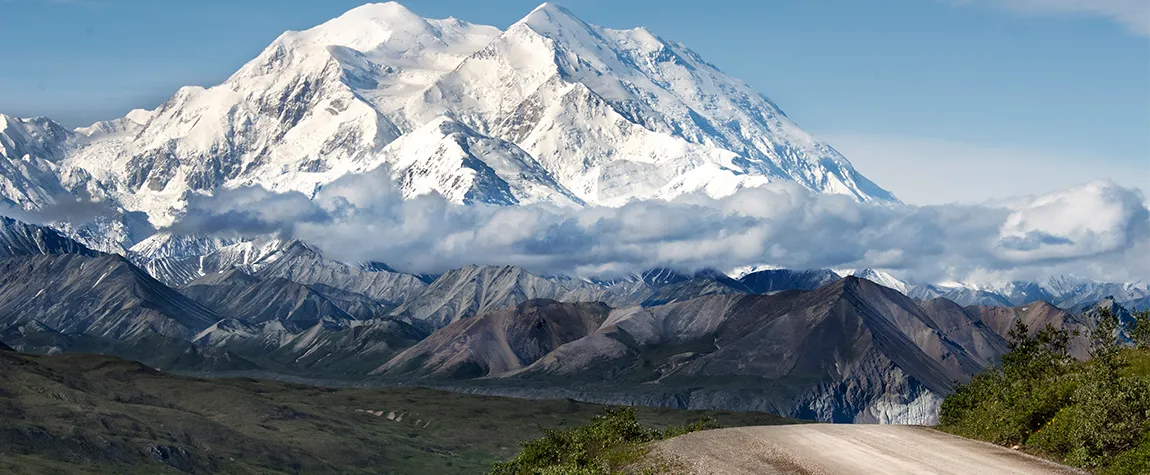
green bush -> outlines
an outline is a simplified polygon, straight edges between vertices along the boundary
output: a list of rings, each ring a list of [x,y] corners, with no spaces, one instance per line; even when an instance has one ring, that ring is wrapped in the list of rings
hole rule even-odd
[[[1144,310],[1131,312],[1134,318],[1133,326],[1129,330],[1130,337],[1137,348],[1142,349],[1150,349],[1150,309],[1142,309]]]
[[[1108,468],[1102,472],[1109,475],[1142,475],[1150,473],[1150,437],[1144,437],[1140,444],[1133,449],[1122,453],[1116,456],[1111,462]]]
[[[1029,330],[1020,320],[1011,331],[1010,351],[1003,357],[1002,365],[977,375],[967,384],[958,386],[953,394],[943,401],[940,411],[940,425],[956,433],[997,443],[1011,445],[1021,443],[1048,421],[1068,402],[1073,391],[1073,377],[1067,375],[1072,361],[1068,352],[1069,333],[1049,326],[1041,330],[1033,337],[1028,337]]]
[[[1066,350],[1069,334],[1049,327],[1028,338],[1028,329],[1020,323],[1011,331],[1010,351],[1003,357],[1002,364],[977,375],[967,384],[960,386],[942,403],[939,428],[956,434],[1006,445],[1020,445],[1058,458],[1069,464],[1106,473],[1145,473],[1150,461],[1150,383],[1150,351],[1142,338],[1150,338],[1150,330],[1144,334],[1128,329],[1136,348],[1124,350],[1117,341],[1118,320],[1109,310],[1101,310],[1096,330],[1090,336],[1092,342],[1091,361],[1080,362],[1070,359]],[[1150,315],[1140,311],[1134,321],[1145,330],[1150,327]]]
[[[667,439],[694,432],[706,430],[716,429],[720,427],[718,423],[713,418],[705,417],[687,425],[679,426],[673,426],[666,429],[661,433],[661,438]]]
[[[607,409],[587,424],[560,431],[546,431],[541,438],[524,443],[522,452],[512,460],[494,464],[491,475],[604,475],[640,461],[645,453],[645,446],[651,442],[684,434],[718,427],[714,420],[705,418],[688,425],[672,427],[662,431],[645,428],[638,422],[634,408]]]

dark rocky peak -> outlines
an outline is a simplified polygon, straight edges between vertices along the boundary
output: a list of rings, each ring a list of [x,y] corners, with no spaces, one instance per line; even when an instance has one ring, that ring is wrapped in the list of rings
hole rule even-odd
[[[0,257],[58,254],[76,254],[92,256],[100,254],[50,228],[42,226],[25,223],[9,217],[0,216]]]

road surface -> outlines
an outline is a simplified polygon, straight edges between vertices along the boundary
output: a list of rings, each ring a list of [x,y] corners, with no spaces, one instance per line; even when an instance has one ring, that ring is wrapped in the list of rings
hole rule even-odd
[[[1080,475],[1084,472],[1043,460],[1006,448],[949,435],[925,427],[885,425],[849,425],[812,424],[802,425],[750,427],[713,430],[694,433],[661,442],[655,447],[654,454],[693,474],[702,475],[786,474],[803,475],[905,474],[912,475],[1069,474]]]

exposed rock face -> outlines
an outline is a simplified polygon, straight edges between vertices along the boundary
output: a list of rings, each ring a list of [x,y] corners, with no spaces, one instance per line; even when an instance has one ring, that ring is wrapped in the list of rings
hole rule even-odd
[[[1071,333],[1070,350],[1073,356],[1080,359],[1088,358],[1090,349],[1089,336],[1095,323],[1080,315],[1072,314],[1045,302],[1038,302],[1016,307],[976,306],[967,307],[963,310],[972,318],[978,320],[1005,339],[1018,320],[1024,323],[1029,329],[1031,337],[1048,325]]]
[[[0,216],[0,258],[18,256],[46,255],[51,254],[78,254],[90,256],[94,256],[98,254],[73,240],[65,237],[58,232],[49,228],[23,223],[10,218]]]
[[[180,246],[180,252],[165,252],[157,254],[155,250],[170,250],[171,246],[145,246],[153,242],[154,237],[134,247],[129,256],[135,263],[146,270],[158,280],[172,287],[179,287],[210,274],[236,269],[249,273],[253,273],[284,255],[284,250],[293,243],[276,240],[248,241],[229,244],[210,238],[186,236],[180,240],[191,245]]]
[[[28,352],[52,353],[66,351],[114,353],[160,365],[206,368],[250,369],[257,367],[223,352],[197,350],[188,342],[191,336],[220,319],[215,313],[157,281],[122,257],[96,252],[50,229],[0,217],[0,337],[11,347]]]
[[[470,266],[447,272],[438,278],[419,294],[419,298],[397,308],[397,314],[424,321],[436,326],[443,326],[459,320],[497,309],[512,306],[534,298],[557,298],[566,290],[562,284],[529,273],[522,269],[509,266]]]
[[[381,375],[456,380],[486,378],[474,391],[528,395],[571,395],[604,402],[769,411],[794,416],[830,421],[922,423],[933,421],[941,395],[951,392],[953,381],[962,381],[992,362],[1005,347],[1005,341],[991,329],[968,316],[961,308],[931,312],[898,292],[858,278],[849,277],[814,291],[789,291],[767,296],[736,294],[711,295],[671,304],[613,309],[596,328],[586,326],[589,320],[570,318],[575,304],[555,304],[493,312],[453,323],[379,368]],[[510,321],[537,322],[543,329],[565,320],[572,339],[548,338],[557,345],[540,345],[528,337],[529,358],[516,351]],[[966,342],[978,351],[969,351],[958,342]]]
[[[149,332],[185,340],[220,319],[213,312],[153,279],[121,257],[108,255],[92,257],[75,253],[0,259],[0,319],[9,324],[35,319],[65,333],[81,333],[108,339],[127,339]]]
[[[141,332],[124,339],[112,339],[81,333],[64,333],[34,319],[0,329],[0,337],[19,352],[39,354],[74,353],[114,355],[142,362],[150,366],[167,370],[210,371],[247,371],[259,369],[260,366],[233,353],[217,348],[200,348],[184,339],[170,337],[151,331]]]
[[[583,338],[597,329],[607,317],[611,309],[602,303],[582,304],[565,304],[549,300],[530,300],[512,308],[490,312],[474,318],[459,320],[438,331],[378,369],[376,373],[393,375],[408,374],[469,378],[503,374],[525,368],[564,344]]]
[[[365,295],[375,300],[399,304],[407,301],[422,292],[427,285],[418,276],[381,269],[367,270],[363,268],[326,259],[317,251],[301,242],[296,241],[287,243],[281,248],[264,259],[269,263],[260,266],[255,275],[262,278],[280,278],[306,285],[324,285],[345,291]]]
[[[747,288],[750,293],[765,294],[787,290],[813,290],[836,281],[842,278],[833,271],[825,269],[797,271],[785,269],[774,269],[749,273],[738,280]]]
[[[666,269],[656,269],[610,281],[594,281],[555,276],[549,277],[536,275],[514,266],[468,266],[444,273],[433,281],[410,302],[400,306],[392,315],[423,321],[434,327],[441,327],[455,321],[498,309],[517,305],[532,299],[548,299],[566,302],[602,302],[613,307],[641,305],[647,306],[687,300],[706,295],[749,292],[744,284],[723,274],[712,271],[703,271],[690,275],[682,274]]]
[[[242,320],[248,323],[257,324],[275,320],[303,324],[313,324],[322,320],[353,320],[352,316],[321,294],[304,285],[280,278],[259,279],[234,269],[223,273],[212,274],[196,280],[181,288],[181,292],[192,299],[205,305],[219,315]]]

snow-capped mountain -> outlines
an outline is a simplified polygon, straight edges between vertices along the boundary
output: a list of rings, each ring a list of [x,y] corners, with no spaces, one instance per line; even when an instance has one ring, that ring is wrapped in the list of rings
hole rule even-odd
[[[311,195],[336,178],[388,166],[406,198],[436,192],[453,202],[508,205],[544,202],[565,206],[618,205],[631,200],[671,198],[695,191],[717,196],[774,181],[790,181],[819,192],[846,194],[862,201],[892,201],[896,198],[859,174],[841,154],[802,131],[766,97],[725,74],[682,45],[657,36],[644,29],[612,30],[587,24],[562,7],[545,3],[505,31],[454,19],[423,19],[396,3],[364,5],[309,30],[286,32],[222,84],[207,88],[185,86],[155,110],[135,110],[124,117],[69,131],[47,119],[0,118],[0,196],[30,210],[62,194],[106,201],[128,212],[143,212],[152,226],[168,225],[181,214],[189,195],[248,184]],[[119,229],[101,228],[113,236],[103,247],[125,250],[146,237],[124,218]]]
[[[1132,302],[1143,300],[1150,296],[1150,286],[1146,282],[1118,283],[1099,282],[1074,276],[1053,276],[1041,284],[1042,288],[1055,297],[1057,301],[1052,303],[1060,307],[1069,309],[1082,310],[1110,297],[1115,301],[1124,305],[1128,305]]]
[[[1103,300],[1110,298],[1123,305],[1132,305],[1141,309],[1137,302],[1150,296],[1150,287],[1143,283],[1119,283],[1105,282],[1063,275],[1051,277],[1042,281],[974,282],[952,282],[931,283],[902,281],[887,270],[866,269],[857,271],[840,271],[842,275],[854,275],[896,290],[914,299],[927,300],[942,298],[966,306],[1016,307],[1036,302],[1046,302],[1074,313],[1079,313]]]
[[[945,284],[926,284],[909,286],[906,292],[911,298],[922,300],[931,300],[941,298],[953,301],[964,306],[974,305],[1008,307],[1013,306],[1017,303],[1001,293],[988,290],[984,290],[972,285],[964,283],[947,283]],[[1044,299],[1029,300],[1024,298],[1017,301],[1018,305]]]
[[[68,139],[72,136],[71,132],[47,118],[21,119],[0,114],[0,201],[5,200],[12,204],[25,209],[52,202],[55,196],[69,193],[60,182],[59,170],[55,161],[63,157]]]
[[[865,279],[896,290],[916,300],[946,299],[964,306],[1016,307],[1036,302],[1046,302],[1074,313],[1079,313],[1110,297],[1119,304],[1141,308],[1140,299],[1150,298],[1150,286],[1142,282],[1128,283],[1105,282],[1065,275],[1055,276],[1039,281],[971,282],[948,281],[944,282],[926,282],[902,280],[887,269],[840,270],[836,272],[843,277],[851,275]]]
[[[1061,275],[1038,282],[1022,281],[1013,281],[1002,283],[952,283],[912,286],[909,296],[921,299],[942,297],[965,305],[1018,306],[1040,301],[1044,301],[1066,310],[1079,313],[1103,300],[1110,298],[1124,306],[1150,295],[1150,290],[1145,283],[1112,283]]]
[[[888,272],[880,270],[868,268],[852,272],[850,275],[868,280],[883,286],[897,290],[901,293],[906,294],[911,290],[911,286],[897,278]]]
[[[210,274],[235,268],[247,272],[255,272],[274,261],[282,254],[282,250],[288,243],[276,239],[240,242],[212,249],[226,242],[225,240],[194,236],[177,237],[164,233],[159,233],[153,237],[143,241],[132,248],[128,256],[138,265],[158,280],[170,286],[177,287]]]
[[[422,123],[446,114],[482,132],[513,142],[535,157],[559,182],[585,202],[612,205],[635,199],[667,198],[699,190],[715,196],[776,180],[794,181],[816,191],[852,195],[861,200],[894,200],[893,196],[859,175],[841,155],[799,129],[774,104],[742,82],[729,77],[684,46],[656,36],[645,29],[613,30],[589,25],[562,7],[544,3],[410,101],[404,110],[409,120]]]
[[[135,261],[148,262],[160,259],[181,259],[196,256],[204,256],[212,253],[224,247],[236,244],[238,241],[221,238],[192,235],[177,235],[166,232],[161,232],[148,237],[131,248],[129,256]]]

